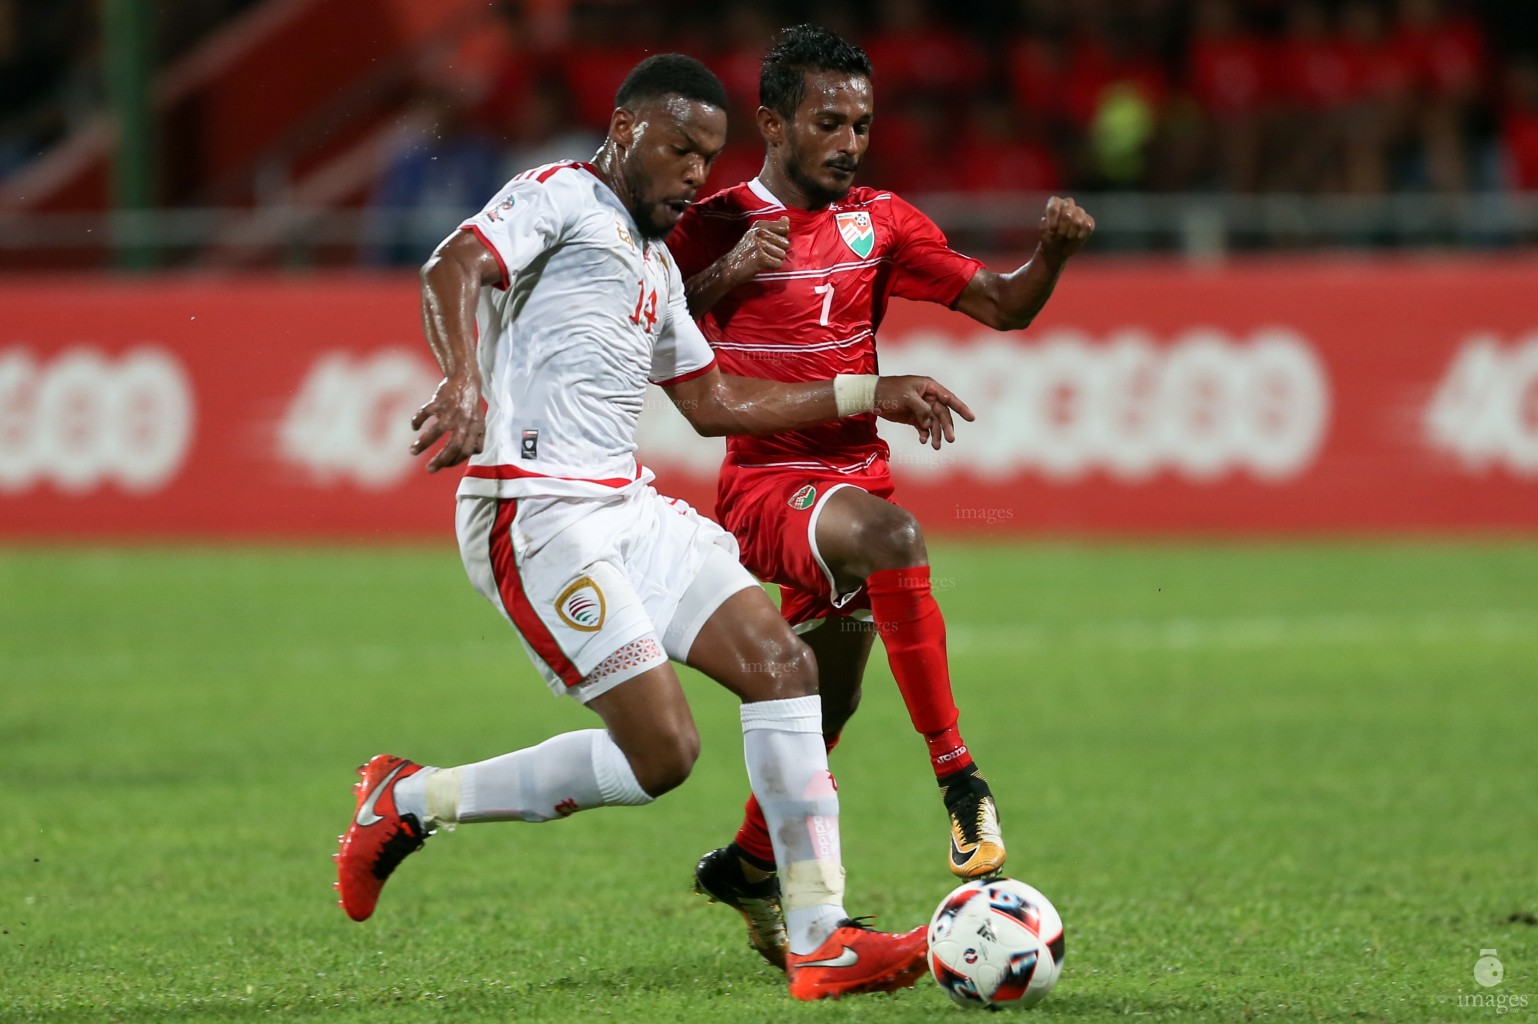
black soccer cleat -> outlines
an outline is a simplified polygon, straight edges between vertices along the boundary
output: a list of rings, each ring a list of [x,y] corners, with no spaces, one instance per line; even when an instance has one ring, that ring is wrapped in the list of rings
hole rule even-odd
[[[777,877],[771,876],[758,882],[748,882],[736,852],[731,846],[710,851],[699,859],[694,872],[694,891],[711,902],[723,904],[738,912],[746,924],[750,945],[772,966],[785,971],[788,943]]]

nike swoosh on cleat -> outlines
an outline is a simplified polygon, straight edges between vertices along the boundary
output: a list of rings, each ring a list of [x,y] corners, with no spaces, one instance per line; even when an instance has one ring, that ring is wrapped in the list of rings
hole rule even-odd
[[[356,823],[362,827],[368,827],[382,820],[382,817],[374,813],[374,808],[377,801],[396,776],[406,765],[403,763],[398,765],[382,780],[377,784],[360,807],[355,818]]]
[[[798,968],[817,967],[849,967],[854,965],[859,961],[859,957],[855,950],[846,945],[838,956],[826,959],[813,961],[804,961],[797,965]]]

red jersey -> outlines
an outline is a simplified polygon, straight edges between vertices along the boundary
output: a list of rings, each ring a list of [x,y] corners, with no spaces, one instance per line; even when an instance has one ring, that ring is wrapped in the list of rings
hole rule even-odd
[[[858,187],[838,202],[818,211],[785,208],[757,178],[723,190],[690,208],[666,240],[686,281],[729,252],[754,221],[789,217],[789,251],[782,265],[729,292],[698,321],[724,373],[791,382],[827,379],[842,373],[877,373],[876,335],[891,295],[953,305],[982,263],[952,250],[938,227],[916,208],[890,192]],[[888,456],[887,446],[877,436],[875,415],[862,415],[806,429],[770,435],[728,437],[727,462],[745,466],[778,466],[856,471]]]

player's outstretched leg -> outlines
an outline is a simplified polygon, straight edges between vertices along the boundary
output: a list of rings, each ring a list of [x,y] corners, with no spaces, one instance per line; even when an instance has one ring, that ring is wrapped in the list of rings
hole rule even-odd
[[[334,855],[338,870],[339,904],[354,921],[365,921],[373,912],[385,882],[406,856],[420,849],[430,834],[416,815],[398,813],[395,796],[396,785],[422,770],[421,765],[393,755],[378,754],[359,769],[360,781],[355,787],[357,802],[353,818],[340,841],[340,851]]]
[[[785,932],[774,852],[764,814],[756,798],[750,795],[745,805],[743,822],[731,844],[708,853],[698,861],[695,873],[695,892],[736,911],[747,925],[749,943],[770,965],[785,969]],[[860,682],[874,635],[869,623],[837,617],[800,636],[816,657],[825,748],[830,755],[837,745],[840,731],[859,702]]]
[[[915,727],[924,737],[951,824],[948,864],[951,873],[963,878],[979,878],[1002,871],[1006,853],[993,796],[960,733],[948,666],[944,618],[933,595],[927,553],[919,524],[906,510],[856,487],[845,487],[829,496],[817,525],[816,543],[840,588],[866,588],[877,633],[881,636],[893,674]]]
[[[662,665],[590,701],[589,706],[623,724],[614,733],[598,728],[559,734],[539,744],[476,763],[447,768],[425,766],[388,755],[378,755],[363,768],[356,811],[337,855],[340,902],[351,918],[362,922],[372,914],[385,881],[404,857],[420,848],[427,836],[465,824],[506,821],[537,822],[556,820],[591,807],[643,804],[682,781],[693,763],[694,730],[672,669]],[[632,760],[618,744],[623,742],[636,752]]]
[[[815,665],[809,649],[797,639],[761,590],[752,588],[737,592],[708,620],[691,647],[688,663],[719,681],[743,700],[740,712],[749,779],[768,826],[780,883],[788,944],[787,971],[792,996],[806,1001],[909,986],[922,973],[926,949],[923,929],[901,934],[875,932],[854,922],[843,906],[844,876],[840,853],[837,793],[827,766]]]

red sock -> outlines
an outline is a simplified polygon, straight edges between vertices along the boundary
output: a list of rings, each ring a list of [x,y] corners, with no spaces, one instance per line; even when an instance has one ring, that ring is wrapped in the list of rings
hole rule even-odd
[[[928,565],[875,571],[867,578],[866,585],[876,626],[887,652],[889,663],[915,729],[925,737],[935,775],[940,776],[971,766],[972,759],[957,729],[958,710],[953,699],[946,652],[944,619],[931,591],[930,569]]]
[[[750,795],[744,809],[744,819],[734,840],[739,851],[764,870],[774,870],[775,857],[765,818],[755,796]],[[825,739],[825,746],[830,754],[839,741],[839,735]]]
[[[740,852],[757,866],[766,870],[776,862],[765,818],[755,796],[750,795],[745,805],[743,821],[734,839],[734,843]]]

